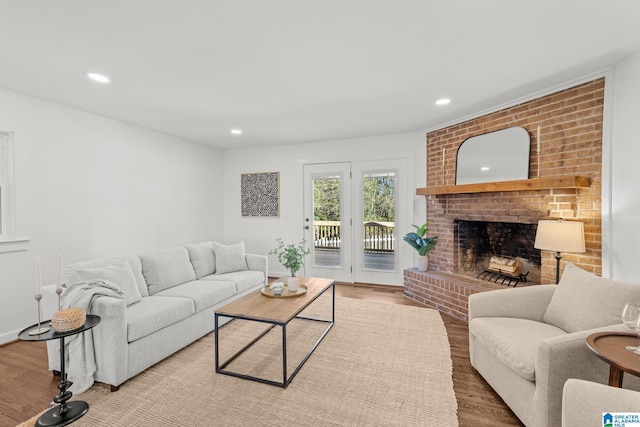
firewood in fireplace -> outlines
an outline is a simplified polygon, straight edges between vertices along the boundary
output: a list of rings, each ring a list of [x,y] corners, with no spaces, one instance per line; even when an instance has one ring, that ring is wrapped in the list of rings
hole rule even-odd
[[[489,267],[478,275],[477,278],[493,281],[497,283],[506,284],[507,286],[514,285],[514,288],[520,282],[526,282],[526,277],[530,272],[522,273],[522,266],[519,260],[512,258],[508,258],[496,256],[491,256]]]

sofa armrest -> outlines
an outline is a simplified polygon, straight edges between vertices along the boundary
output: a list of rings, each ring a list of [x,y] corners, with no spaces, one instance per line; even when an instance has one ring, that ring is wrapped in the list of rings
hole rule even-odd
[[[520,318],[538,321],[542,321],[544,314],[557,287],[556,285],[542,285],[526,287],[503,289],[493,291],[477,293],[470,296],[468,301],[469,315],[469,321],[478,317],[503,317]]]
[[[581,379],[603,384],[608,383],[609,365],[597,357],[588,347],[586,343],[586,337],[594,333],[606,331],[618,332],[629,331],[623,323],[569,334],[550,338],[541,342],[538,348],[535,359],[535,374],[536,390],[534,395],[533,412],[536,421],[533,425],[560,425],[560,420],[563,386],[569,378]]]
[[[89,313],[100,316],[100,323],[90,331],[84,332],[92,334],[97,369],[95,375],[96,380],[112,385],[118,386],[128,378],[128,354],[126,304],[125,300],[106,296],[99,296],[94,299]],[[60,371],[60,349],[58,340],[49,340],[47,344],[49,366],[50,370]],[[43,302],[46,297],[51,299],[55,296],[55,308],[57,312],[57,294],[55,294],[55,286],[45,286],[43,290]],[[51,300],[48,304],[47,312],[52,310]]]
[[[637,412],[640,407],[640,392],[612,387],[596,383],[575,379],[568,379],[564,385],[562,403],[562,427],[603,426],[603,413],[610,412]]]
[[[101,320],[100,324],[93,329],[94,349],[97,369],[95,375],[97,380],[117,387],[128,378],[128,349],[126,305],[125,300],[104,296],[100,296],[93,301],[91,313],[100,316]]]
[[[266,285],[268,281],[268,260],[267,256],[251,254],[245,254],[245,257],[249,270],[262,271],[264,274],[264,285]]]

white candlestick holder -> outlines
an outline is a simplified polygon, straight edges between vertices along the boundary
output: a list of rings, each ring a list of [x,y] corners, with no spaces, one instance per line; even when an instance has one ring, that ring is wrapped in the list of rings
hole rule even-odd
[[[38,292],[35,296],[36,302],[37,300],[38,322],[38,327],[33,329],[27,333],[30,335],[39,335],[49,331],[50,329],[49,327],[45,327],[41,326],[41,306],[42,294]]]
[[[62,310],[61,309],[61,293],[63,292],[62,287],[58,287],[56,288],[56,292],[58,299],[58,311]]]

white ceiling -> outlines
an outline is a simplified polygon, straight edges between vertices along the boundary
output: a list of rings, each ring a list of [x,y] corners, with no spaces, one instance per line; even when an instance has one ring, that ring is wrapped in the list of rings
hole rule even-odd
[[[130,0],[0,0],[0,83],[3,88],[225,149],[239,147],[297,143],[419,131],[609,67],[640,48],[640,1],[630,0]],[[88,71],[104,73],[112,79],[110,85],[99,85],[85,78]],[[451,104],[440,108],[433,104],[440,97],[451,97]],[[235,127],[243,129],[243,136],[232,136],[229,130]]]

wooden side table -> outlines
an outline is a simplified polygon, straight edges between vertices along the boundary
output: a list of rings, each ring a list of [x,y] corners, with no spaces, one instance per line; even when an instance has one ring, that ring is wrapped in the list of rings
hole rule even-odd
[[[88,330],[94,327],[100,323],[100,317],[95,315],[87,314],[85,323],[80,327],[71,331],[58,332],[51,328],[47,332],[37,335],[29,335],[29,332],[42,326],[49,326],[50,321],[46,321],[41,323],[30,326],[19,333],[18,338],[25,341],[46,341],[54,339],[60,339],[60,375],[61,381],[59,387],[60,393],[52,399],[59,405],[42,414],[35,424],[35,427],[58,427],[68,425],[84,415],[88,411],[89,405],[83,401],[77,401],[67,402],[73,394],[67,390],[69,384],[66,379],[65,364],[65,337],[74,335]]]
[[[626,346],[638,346],[638,335],[634,333],[614,332],[601,332],[589,335],[586,339],[586,343],[590,350],[594,352],[596,356],[610,365],[609,384],[611,386],[620,388],[622,384],[624,371],[640,377],[640,355],[636,354],[625,349]]]

